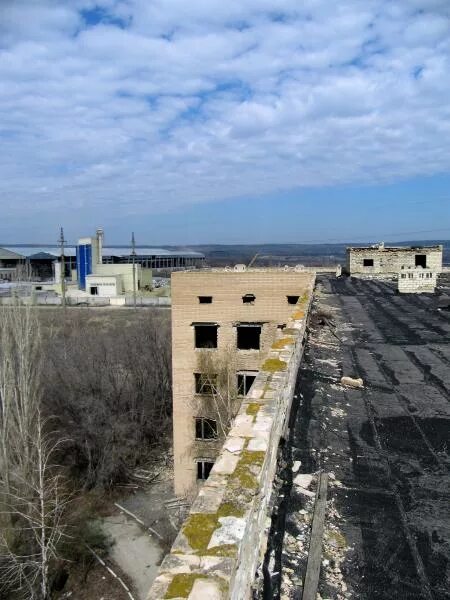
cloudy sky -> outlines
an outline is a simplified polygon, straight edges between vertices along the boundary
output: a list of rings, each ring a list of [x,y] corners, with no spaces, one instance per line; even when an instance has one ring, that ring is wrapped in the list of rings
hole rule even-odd
[[[109,242],[127,242],[133,229],[140,243],[265,242],[450,238],[450,0],[87,0],[0,0],[0,242],[52,242],[62,224],[69,239],[89,234],[94,227],[103,225]]]

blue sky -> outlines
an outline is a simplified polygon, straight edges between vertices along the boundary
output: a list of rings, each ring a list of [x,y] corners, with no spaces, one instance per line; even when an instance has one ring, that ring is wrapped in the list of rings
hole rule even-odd
[[[450,5],[448,0],[302,0],[98,0],[2,0],[0,7],[0,242],[52,242],[62,225],[71,241],[103,225],[109,243],[127,242],[133,229],[139,242],[160,244],[361,241],[450,238]]]

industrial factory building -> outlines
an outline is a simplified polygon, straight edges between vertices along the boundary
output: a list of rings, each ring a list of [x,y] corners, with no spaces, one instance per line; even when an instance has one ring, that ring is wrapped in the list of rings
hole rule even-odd
[[[46,246],[29,245],[17,246],[10,245],[0,248],[0,279],[10,280],[17,279],[18,267],[26,267],[35,279],[51,279],[54,275],[54,261],[60,261],[61,252],[57,244]],[[201,253],[188,250],[170,250],[143,246],[135,248],[135,264],[145,269],[181,270],[187,268],[203,267],[206,257]],[[120,246],[110,246],[103,249],[102,264],[107,265],[129,264],[131,267],[132,259],[130,247]],[[77,246],[65,246],[64,251],[65,273],[66,277],[70,277],[72,271],[77,270]]]

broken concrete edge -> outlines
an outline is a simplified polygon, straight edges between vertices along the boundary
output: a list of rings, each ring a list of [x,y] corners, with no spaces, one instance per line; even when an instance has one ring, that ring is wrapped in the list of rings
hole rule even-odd
[[[249,598],[257,569],[264,557],[270,525],[269,508],[277,465],[278,445],[287,425],[294,392],[297,373],[303,353],[306,324],[314,289],[315,277],[313,274],[308,288],[299,301],[287,326],[289,330],[289,343],[285,343],[286,334],[280,331],[254,382],[250,392],[243,402],[208,478],[200,490],[172,546],[170,554],[166,555],[146,600],[181,599],[195,600],[202,598],[242,600]]]

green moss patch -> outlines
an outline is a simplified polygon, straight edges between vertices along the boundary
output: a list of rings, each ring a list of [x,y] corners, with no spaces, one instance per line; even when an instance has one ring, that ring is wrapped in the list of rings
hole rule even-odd
[[[223,544],[225,545],[216,546],[212,548],[208,549],[208,556],[213,556],[233,558],[237,557],[238,548],[236,544]]]
[[[220,505],[217,514],[219,520],[222,517],[228,517],[232,516],[233,517],[242,518],[244,514],[243,509],[239,507],[235,504],[231,502],[225,502]]]
[[[187,598],[192,590],[195,580],[199,578],[206,578],[194,573],[181,573],[175,575],[169,585],[164,598],[167,599],[171,599],[180,597],[183,598]]]
[[[262,366],[262,370],[272,372],[282,371],[286,370],[287,366],[286,362],[276,358],[269,358],[264,362]]]
[[[260,404],[255,402],[252,402],[247,406],[246,413],[248,415],[256,416],[260,409]]]
[[[219,519],[222,517],[231,517],[242,518],[245,511],[232,501],[222,503],[219,507],[217,513],[199,513],[191,514],[182,529],[182,532],[185,536],[191,548],[199,555],[234,556],[237,551],[237,547],[218,546],[213,549],[208,549],[208,545],[215,530],[220,527]]]
[[[254,451],[244,450],[238,463],[234,471],[230,477],[230,481],[248,490],[254,490],[257,486],[257,480],[254,472],[262,466],[265,456],[265,452],[261,451]]]
[[[213,581],[218,585],[222,594],[225,595],[228,588],[227,583],[222,579],[215,577],[208,577],[208,576],[196,573],[182,573],[174,575],[174,576],[168,587],[164,598],[168,600],[175,598],[187,598],[193,589],[194,584],[197,579],[201,579]]]
[[[206,550],[209,542],[214,531],[218,526],[218,518],[216,513],[196,513],[190,515],[187,521],[183,527],[182,531],[192,549],[200,553],[204,553]]]

